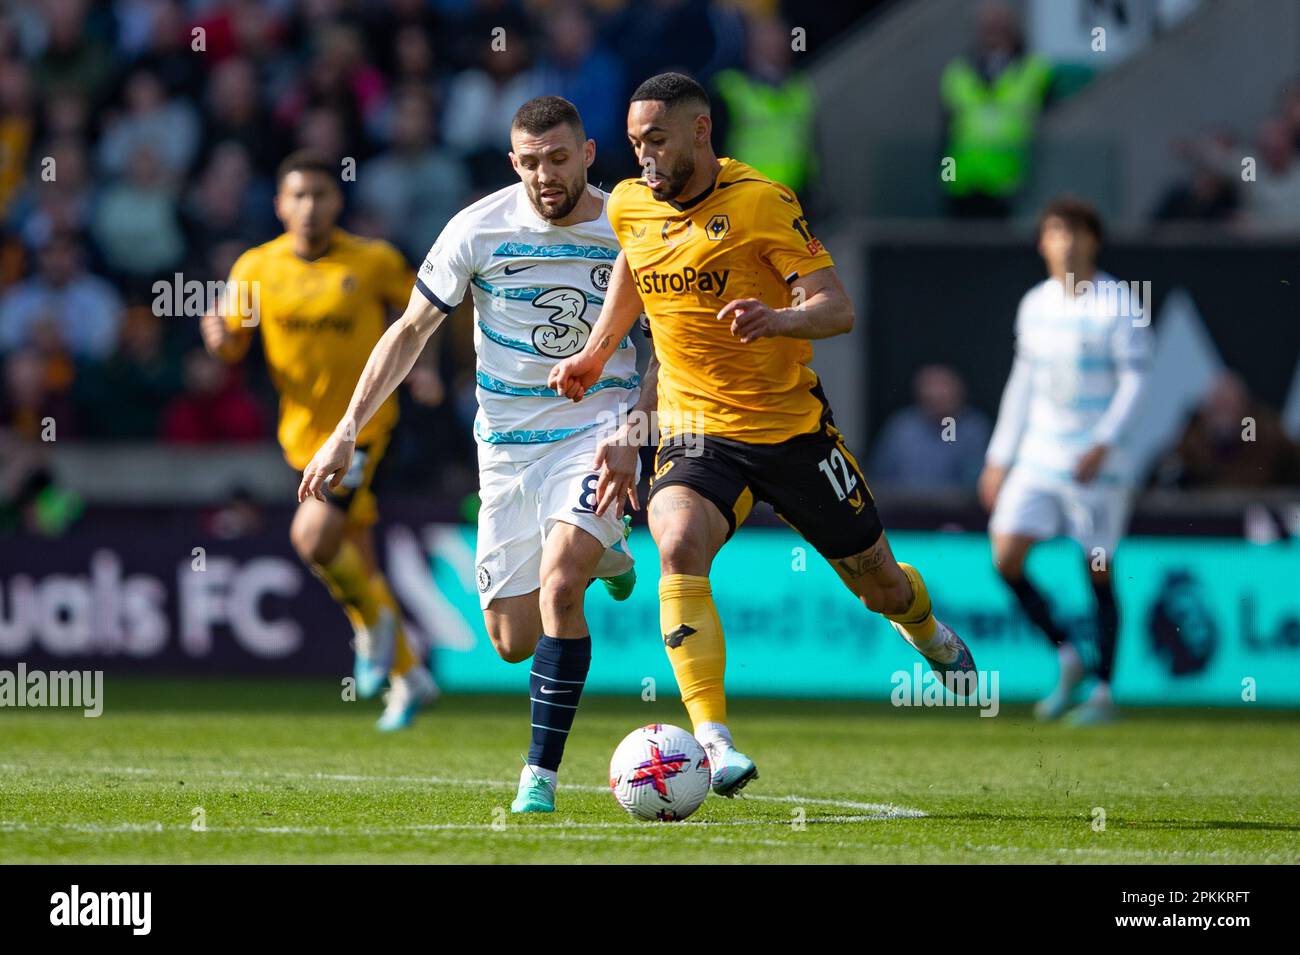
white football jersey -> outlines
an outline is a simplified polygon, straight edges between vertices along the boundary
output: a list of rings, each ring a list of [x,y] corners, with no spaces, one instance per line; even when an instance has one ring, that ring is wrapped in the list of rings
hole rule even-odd
[[[598,316],[619,248],[603,208],[599,218],[571,226],[554,226],[535,213],[520,182],[478,200],[451,219],[427,255],[417,275],[417,288],[438,307],[448,312],[461,302],[467,290],[473,295],[478,411],[474,429],[482,460],[528,461],[543,455],[557,441],[615,423],[621,411],[634,405],[639,395],[635,349],[630,339],[624,340],[581,403],[557,396],[547,385],[549,371],[559,361],[581,351]],[[589,185],[588,190],[606,202],[609,195]]]
[[[1141,306],[1150,309],[1150,303],[1135,302],[1126,284],[1098,271],[1088,292],[1068,297],[1062,283],[1050,278],[1031,289],[1022,299],[1016,319],[1016,362],[1026,364],[1029,386],[1025,391],[1024,427],[1014,454],[1015,464],[1045,481],[1070,481],[1079,457],[1095,443],[1109,443],[1110,436],[1121,434],[1136,398],[1128,395],[1113,405],[1123,372],[1143,372],[1150,358],[1151,338],[1147,317],[1138,314]],[[1125,471],[1124,450],[1121,439],[1105,460],[1100,480],[1113,483]],[[995,433],[991,447],[1002,443],[1004,437]]]

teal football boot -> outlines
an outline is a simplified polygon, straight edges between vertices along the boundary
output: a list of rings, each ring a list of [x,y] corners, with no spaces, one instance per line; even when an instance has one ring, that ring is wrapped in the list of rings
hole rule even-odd
[[[636,572],[634,566],[622,574],[613,577],[601,578],[602,582],[612,599],[616,601],[623,601],[629,598],[633,591],[636,583]],[[631,525],[631,519],[630,515],[624,515],[623,520],[624,527],[623,540],[612,549],[617,549],[631,557],[625,541],[630,537]]]
[[[420,710],[436,702],[440,695],[440,690],[430,673],[421,665],[417,664],[408,674],[395,680],[385,699],[385,708],[375,727],[382,732],[394,732],[409,727]]]
[[[511,805],[511,813],[550,813],[555,811],[555,785],[545,778],[535,773],[530,773],[527,779],[521,781],[517,794]]]
[[[945,636],[945,642],[956,651],[953,659],[947,662],[938,661],[922,653],[933,671],[939,675],[942,683],[949,690],[957,694],[968,688],[972,694],[976,692],[976,683],[974,679],[963,677],[964,673],[977,676],[973,656],[964,641],[950,628],[940,621],[936,620],[936,626]],[[895,630],[911,643],[903,626],[895,621],[889,621]]]
[[[1112,722],[1119,717],[1113,703],[1108,683],[1098,682],[1093,688],[1085,702],[1068,712],[1063,719],[1068,726],[1080,727],[1100,725]]]
[[[1058,648],[1058,655],[1060,674],[1057,685],[1051,694],[1035,703],[1033,712],[1036,719],[1047,722],[1060,719],[1075,702],[1075,698],[1085,676],[1085,669],[1079,653],[1067,642]]]
[[[355,689],[359,699],[370,699],[377,695],[385,685],[394,659],[397,622],[392,610],[384,607],[375,626],[356,630],[353,644]]]
[[[732,798],[752,780],[758,778],[758,772],[753,760],[737,750],[714,745],[706,748],[710,759],[711,777],[711,789],[717,794],[726,798]]]

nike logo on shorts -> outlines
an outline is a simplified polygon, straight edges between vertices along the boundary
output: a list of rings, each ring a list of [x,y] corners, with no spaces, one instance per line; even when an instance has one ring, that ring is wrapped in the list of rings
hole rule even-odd
[[[560,693],[567,693],[571,691],[560,689],[552,689],[545,686],[540,688],[543,694],[550,695]]]

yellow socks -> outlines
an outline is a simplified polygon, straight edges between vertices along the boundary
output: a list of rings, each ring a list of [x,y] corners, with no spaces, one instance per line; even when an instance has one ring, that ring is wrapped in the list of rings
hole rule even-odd
[[[907,578],[911,586],[913,596],[911,605],[902,613],[884,615],[890,620],[900,625],[916,648],[923,651],[935,634],[936,624],[926,586],[919,573],[913,566],[900,562],[899,566]]]
[[[390,675],[394,677],[402,676],[418,664],[419,660],[411,647],[402,623],[401,610],[392,594],[382,573],[376,571],[371,580],[372,591],[380,607],[390,609],[393,614],[395,633],[395,653]]]
[[[345,538],[333,559],[327,564],[319,565],[315,568],[336,601],[341,604],[355,630],[372,626],[378,621],[380,606],[371,583],[371,574],[356,547]]]
[[[356,547],[348,540],[344,540],[334,558],[329,563],[315,568],[334,598],[342,607],[354,630],[367,629],[378,623],[381,611],[388,608],[392,611],[396,630],[393,668],[389,672],[393,676],[403,675],[420,662],[408,642],[401,620],[401,612],[382,574],[378,572],[371,574]]]
[[[683,702],[695,728],[704,723],[726,724],[726,706],[724,689],[725,643],[721,624],[712,599],[709,578],[679,574],[662,576],[660,583],[661,628],[667,654],[678,684]]]

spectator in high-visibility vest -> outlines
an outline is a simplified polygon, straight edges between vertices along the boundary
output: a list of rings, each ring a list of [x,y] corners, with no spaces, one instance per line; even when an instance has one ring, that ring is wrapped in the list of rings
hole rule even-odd
[[[743,161],[802,196],[815,169],[814,146],[814,86],[803,71],[793,69],[793,39],[790,27],[778,17],[750,19],[747,24],[747,47],[746,68],[723,70],[715,76],[714,127],[720,154]]]
[[[944,70],[941,82],[941,98],[945,113],[946,143],[940,179],[947,194],[950,214],[965,217],[1004,217],[1011,212],[1011,203],[1026,181],[1035,127],[1048,96],[1052,76],[1050,65],[1044,57],[1026,53],[1021,27],[1014,13],[1002,2],[989,2],[980,7],[976,15],[976,48],[971,54],[955,57]]]

